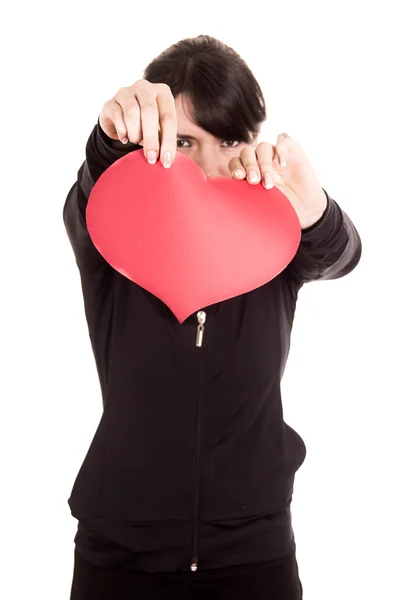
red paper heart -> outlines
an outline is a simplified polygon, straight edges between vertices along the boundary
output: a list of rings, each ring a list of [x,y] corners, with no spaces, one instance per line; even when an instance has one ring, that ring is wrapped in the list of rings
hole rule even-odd
[[[105,260],[116,270],[163,301],[182,324],[194,311],[258,288],[278,275],[288,264],[296,253],[301,237],[301,229],[298,217],[288,198],[276,188],[267,191],[261,184],[253,185],[225,177],[206,178],[205,173],[193,160],[178,152],[171,168],[166,170],[159,161],[154,165],[149,165],[142,150],[137,150],[116,161],[102,174],[91,191],[86,211],[87,226],[92,241]]]

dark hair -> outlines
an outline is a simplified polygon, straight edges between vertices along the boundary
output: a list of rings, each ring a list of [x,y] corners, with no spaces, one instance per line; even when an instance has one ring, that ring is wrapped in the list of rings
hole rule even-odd
[[[247,143],[251,142],[253,135],[259,133],[261,123],[266,120],[266,106],[260,86],[246,63],[234,50],[218,40],[207,35],[201,35],[197,37],[184,39],[165,50],[146,67],[143,78],[152,83],[164,83],[170,86],[174,98],[180,94],[190,102],[192,109],[192,117],[195,123],[218,139],[231,140]]]

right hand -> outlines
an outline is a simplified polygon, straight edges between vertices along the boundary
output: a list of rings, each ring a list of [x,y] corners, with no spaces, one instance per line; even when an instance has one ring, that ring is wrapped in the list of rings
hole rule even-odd
[[[175,158],[177,149],[177,119],[174,98],[168,85],[161,83],[153,84],[143,79],[128,87],[122,87],[113,98],[105,102],[99,117],[99,123],[104,132],[113,140],[130,141],[136,144],[143,145],[146,159],[150,162],[160,157],[162,164],[170,167]],[[168,162],[166,153],[170,153]]]

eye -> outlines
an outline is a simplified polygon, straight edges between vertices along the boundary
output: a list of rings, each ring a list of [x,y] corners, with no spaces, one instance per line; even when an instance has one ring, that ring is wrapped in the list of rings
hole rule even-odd
[[[230,144],[235,144],[234,146],[232,145],[226,147],[237,147],[240,143],[239,141],[225,140],[225,142],[223,143]]]
[[[177,149],[178,148],[186,148],[190,146],[182,146],[178,145],[179,144],[184,143],[188,143],[188,144],[190,143],[186,140],[180,139],[182,140],[177,140]]]

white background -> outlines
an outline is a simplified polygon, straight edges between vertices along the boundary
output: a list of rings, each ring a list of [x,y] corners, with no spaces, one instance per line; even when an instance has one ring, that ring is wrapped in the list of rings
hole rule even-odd
[[[305,600],[396,598],[396,428],[394,419],[396,399],[396,268],[396,124],[395,59],[397,52],[393,2],[265,2],[142,2],[16,3],[3,14],[1,95],[2,181],[2,254],[1,497],[1,597],[7,600],[30,598],[69,600],[77,522],[71,515],[66,501],[102,414],[100,388],[86,324],[79,275],[62,219],[63,204],[85,157],[85,145],[103,105],[120,88],[140,79],[147,64],[167,47],[183,38],[208,33],[233,47],[250,66],[263,89],[268,113],[260,138],[275,144],[277,134],[286,131],[302,145],[318,174],[321,184],[355,223],[361,237],[364,251],[357,269],[340,280],[309,283],[300,291],[288,363],[282,383],[284,418],[305,439],[308,457],[297,474],[292,509],[298,561]]]

